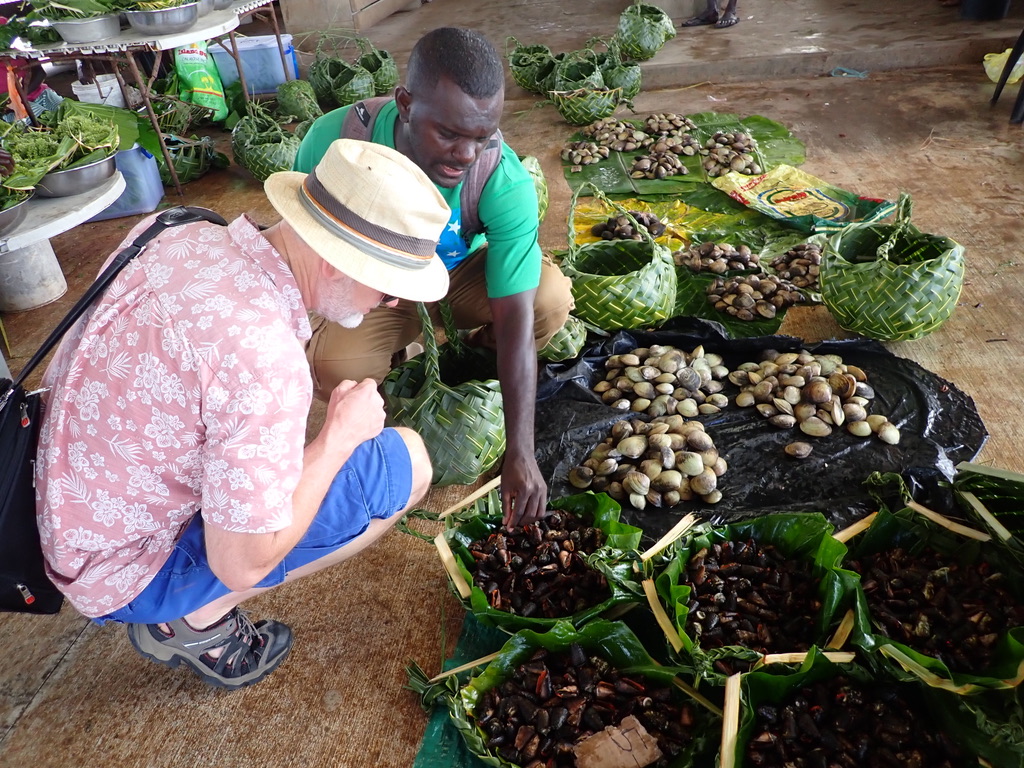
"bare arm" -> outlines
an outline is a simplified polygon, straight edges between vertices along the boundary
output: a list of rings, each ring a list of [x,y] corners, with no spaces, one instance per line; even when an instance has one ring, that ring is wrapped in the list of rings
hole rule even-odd
[[[343,380],[332,393],[324,425],[319,434],[304,450],[302,474],[292,498],[293,522],[286,528],[272,533],[258,534],[228,532],[214,526],[205,526],[205,539],[210,566],[216,576],[232,591],[243,591],[258,583],[302,538],[316,514],[335,476],[359,444],[378,435],[383,430],[384,420],[383,402],[372,379],[367,379],[359,383]]]
[[[498,375],[502,391],[507,447],[502,467],[502,488],[503,522],[510,527],[535,521],[545,514],[547,499],[547,487],[536,461],[534,449],[534,422],[537,370],[537,355],[533,332],[533,308],[535,289],[504,297],[490,300],[498,358]]]

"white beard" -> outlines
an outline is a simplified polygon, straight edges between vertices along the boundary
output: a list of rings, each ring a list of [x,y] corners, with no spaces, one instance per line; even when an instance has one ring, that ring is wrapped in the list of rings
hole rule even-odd
[[[321,282],[317,306],[315,311],[330,321],[334,322],[346,328],[356,328],[362,321],[364,314],[355,305],[353,299],[353,282],[347,278]]]

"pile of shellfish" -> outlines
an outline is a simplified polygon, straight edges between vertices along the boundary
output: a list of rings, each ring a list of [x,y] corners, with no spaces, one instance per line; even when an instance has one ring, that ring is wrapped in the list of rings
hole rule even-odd
[[[482,694],[473,712],[477,724],[484,733],[486,746],[506,761],[527,768],[571,768],[576,765],[576,746],[588,737],[633,716],[657,742],[661,757],[649,765],[653,768],[665,766],[678,758],[695,736],[695,713],[688,703],[681,702],[671,688],[640,675],[625,675],[616,670],[601,656],[588,654],[579,644],[572,644],[568,651],[556,652],[538,649],[528,661],[515,669],[506,681]]]
[[[730,132],[719,131],[706,141],[700,153],[705,157],[702,166],[709,177],[716,177],[732,171],[748,175],[754,175],[763,172],[754,155],[758,144],[749,134],[740,131]]]
[[[729,243],[717,243],[708,241],[673,253],[674,262],[678,266],[684,266],[695,272],[707,271],[717,274],[722,274],[728,271],[760,271],[759,255],[745,245],[735,247]]]
[[[654,152],[636,158],[631,167],[630,174],[631,178],[662,179],[673,176],[688,174],[688,170],[676,154],[670,150],[661,152]]]
[[[468,549],[476,564],[473,576],[474,584],[484,592],[492,608],[527,617],[561,618],[574,615],[608,599],[609,592],[604,574],[586,564],[586,557],[602,546],[605,536],[600,529],[587,525],[574,515],[564,511],[555,511],[535,523],[495,532],[485,538],[470,543]]]
[[[582,129],[582,134],[599,146],[618,152],[630,152],[640,149],[644,141],[650,138],[645,132],[628,123],[612,118],[604,118],[594,122]]]
[[[719,479],[729,467],[700,421],[684,421],[682,415],[656,417],[648,423],[636,418],[620,420],[611,427],[609,436],[596,446],[585,461],[569,471],[569,482],[576,488],[605,492],[615,500],[628,503],[636,509],[672,507],[698,497],[708,504],[714,504],[721,500],[722,494],[718,487]]]
[[[590,141],[577,141],[566,144],[561,153],[561,159],[574,165],[581,166],[594,164],[600,162],[608,157],[610,153],[609,148]]]
[[[719,354],[706,352],[701,345],[688,353],[671,345],[653,345],[647,348],[637,348],[626,353],[610,355],[605,361],[605,378],[594,385],[593,390],[606,403],[619,410],[628,410],[656,417],[677,413],[688,418],[701,414],[710,415],[717,413],[728,404],[728,399],[722,392],[729,370]]]
[[[813,243],[800,243],[772,260],[770,266],[780,278],[790,281],[797,288],[812,291],[819,291],[818,278],[822,256],[820,245]]]
[[[798,428],[804,435],[817,438],[830,436],[834,429],[845,428],[849,433],[859,437],[868,437],[875,433],[884,443],[897,444],[900,438],[899,428],[884,415],[867,413],[875,394],[862,368],[844,363],[839,355],[830,354],[816,355],[804,350],[797,352],[766,350],[761,361],[744,363],[728,374],[728,379],[742,390],[735,396],[735,406],[754,407],[771,425],[781,429]],[[787,448],[787,453],[796,458],[804,458],[811,453],[810,443]]]
[[[594,225],[591,229],[592,234],[606,240],[619,239],[626,239],[639,240],[643,239],[643,234],[635,229],[633,222],[625,215],[617,215],[609,218]],[[664,233],[667,226],[653,213],[638,211],[628,211],[635,221],[653,237],[657,237]]]
[[[751,321],[757,319],[773,319],[779,311],[807,299],[805,295],[791,283],[779,277],[767,275],[750,274],[727,278],[717,277],[706,289],[707,296],[715,309],[743,321]]]

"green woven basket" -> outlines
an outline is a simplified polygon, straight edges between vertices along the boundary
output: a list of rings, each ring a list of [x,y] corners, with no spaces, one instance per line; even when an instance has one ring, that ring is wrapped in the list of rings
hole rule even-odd
[[[622,88],[596,90],[584,88],[573,91],[564,92],[553,90],[549,92],[549,97],[565,121],[573,125],[587,125],[595,121],[612,115],[622,99]]]
[[[623,57],[639,61],[649,60],[661,49],[666,41],[675,37],[676,33],[672,20],[665,11],[654,5],[635,0],[633,4],[626,8],[619,16],[615,40]]]
[[[375,87],[373,75],[363,67],[356,64],[351,64],[336,57],[318,55],[310,66],[308,77],[317,99],[323,108],[330,109],[347,105],[375,96]]]
[[[355,63],[371,73],[374,84],[375,95],[380,96],[390,94],[398,84],[399,74],[397,64],[388,51],[376,48],[367,38],[358,37],[357,41],[362,53]]]
[[[580,353],[586,341],[587,331],[585,323],[577,317],[569,315],[564,326],[560,329],[538,353],[540,359],[549,362],[559,362],[574,358]]]
[[[597,62],[580,52],[571,52],[555,67],[552,90],[559,91],[570,91],[582,89],[602,90],[605,86],[602,74]]]
[[[545,178],[539,161],[536,157],[527,155],[519,158],[521,162],[533,179],[538,201],[538,218],[541,223],[543,221],[549,206],[549,193],[547,183]]]
[[[209,135],[198,139],[188,139],[170,134],[164,134],[164,142],[180,184],[185,184],[199,178],[211,169],[216,153],[213,140]],[[155,156],[162,183],[169,186],[174,183],[161,152]]]
[[[425,305],[420,302],[417,307],[423,327],[424,353],[397,367],[388,374],[382,385],[390,417],[395,424],[412,428],[422,437],[433,465],[432,482],[436,485],[469,484],[496,464],[505,451],[506,435],[500,387],[497,379],[464,381],[453,386],[441,380],[442,359],[435,337],[433,324]],[[439,302],[449,342],[443,351],[447,368],[458,368],[475,354],[459,342],[447,303]]]
[[[659,326],[672,315],[677,293],[677,277],[670,249],[656,242],[635,220],[630,213],[591,185],[582,185],[573,196],[569,218],[569,249],[561,264],[562,272],[572,279],[572,292],[575,303],[574,313],[585,322],[604,330],[651,328]],[[635,229],[645,235],[643,240],[603,240],[577,246],[574,236],[574,215],[578,197],[584,189],[590,189],[593,195],[606,201],[620,214],[630,219]]]
[[[918,339],[932,332],[950,317],[956,306],[962,287],[965,269],[963,246],[946,237],[921,232],[910,223],[911,203],[909,195],[900,195],[893,224],[870,223],[849,225],[830,237],[825,245],[819,277],[822,300],[838,323],[845,329],[876,340],[897,341]]]
[[[547,46],[538,44],[534,45],[522,45],[515,37],[509,36],[506,40],[506,57],[509,63],[509,69],[515,83],[528,92],[539,94],[543,93],[544,89],[538,77],[540,70],[552,62],[552,53]],[[513,47],[509,50],[510,43]]]

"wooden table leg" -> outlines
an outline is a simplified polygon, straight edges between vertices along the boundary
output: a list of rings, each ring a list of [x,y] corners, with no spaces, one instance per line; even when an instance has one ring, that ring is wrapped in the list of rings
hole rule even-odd
[[[169,151],[166,146],[157,117],[153,109],[151,101],[151,86],[159,67],[162,57],[162,51],[156,51],[155,59],[153,67],[152,77],[148,82],[142,75],[130,49],[126,49],[124,53],[126,60],[140,90],[145,107],[153,128],[156,132],[160,148],[175,188],[179,196],[183,196],[183,191]]]

